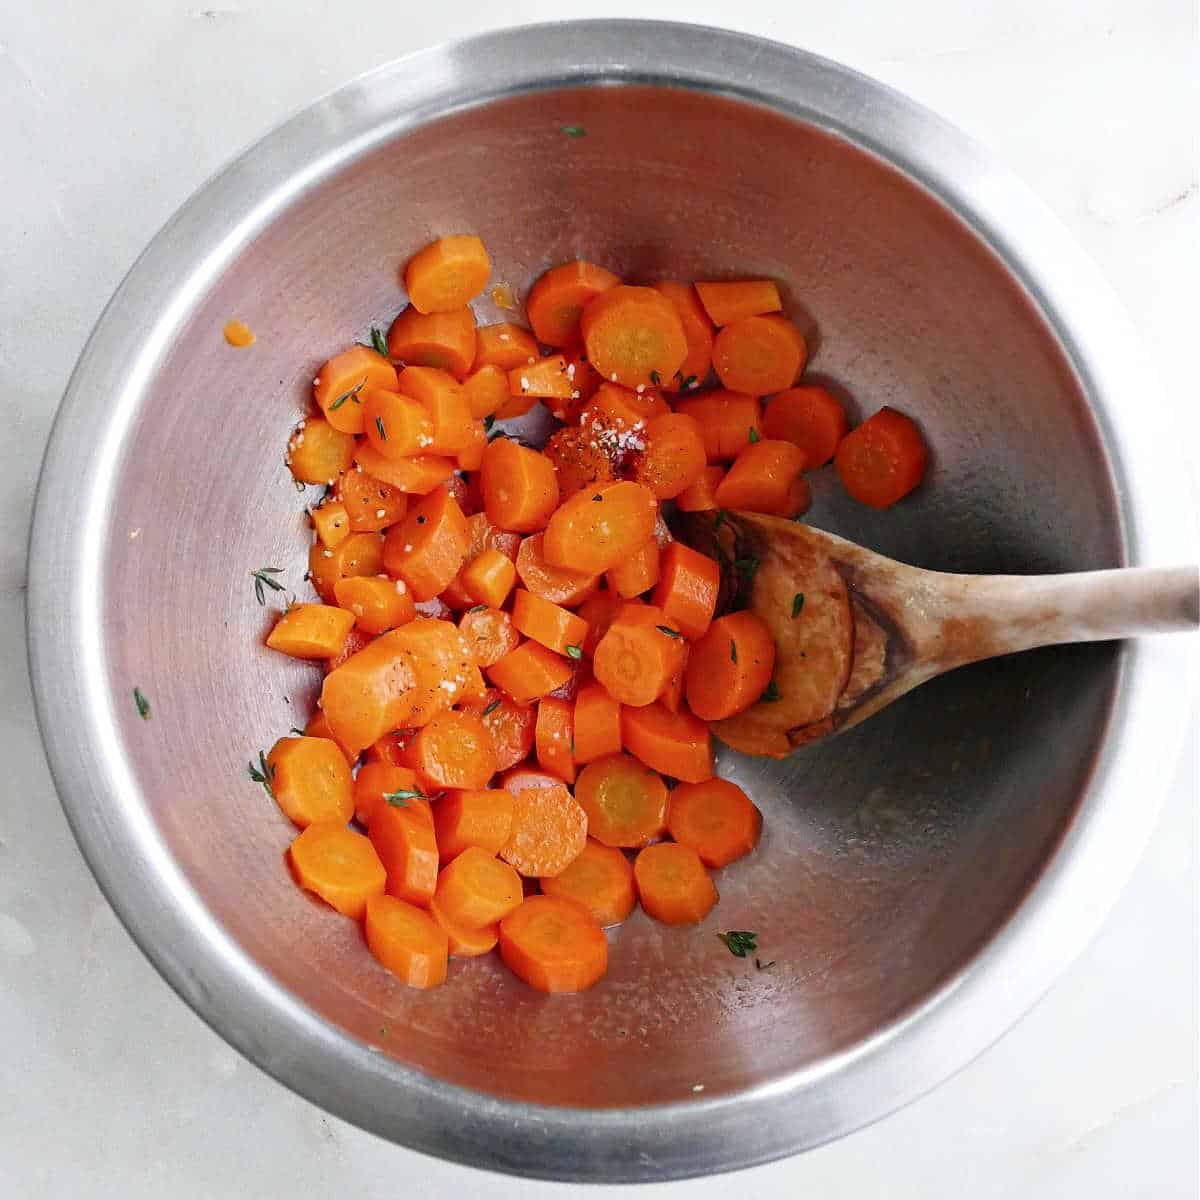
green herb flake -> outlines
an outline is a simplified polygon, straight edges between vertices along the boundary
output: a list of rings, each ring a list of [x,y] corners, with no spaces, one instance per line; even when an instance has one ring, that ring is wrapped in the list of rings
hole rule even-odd
[[[651,370],[649,373],[649,377],[652,385],[656,387],[661,386],[662,381],[660,373],[656,370]]]
[[[666,625],[657,625],[656,628],[661,633],[674,639],[679,639],[681,636],[680,632]]]
[[[135,686],[132,693],[134,701],[139,717],[143,720],[149,720],[151,716],[151,707],[149,702],[140,688]]]
[[[756,444],[761,440],[758,431],[752,425],[749,429],[748,440],[750,444]]]
[[[374,349],[378,353],[384,358],[390,360],[390,357],[386,339],[383,334],[378,328],[372,327],[371,332],[371,342]]]
[[[760,697],[760,701],[771,703],[779,701],[780,695],[776,682],[772,679],[769,684]]]
[[[586,131],[582,126],[576,125],[565,125],[561,127],[560,132],[570,138],[577,139],[586,136]]]
[[[481,603],[473,606],[467,611],[472,614],[486,611],[488,606]]]
[[[387,440],[387,433],[382,418],[377,415],[374,422],[380,438],[383,442]]]
[[[568,657],[575,660],[580,660],[583,656],[582,648],[578,645],[568,645],[565,649]]]
[[[260,749],[258,757],[259,765],[256,769],[253,762],[248,763],[248,772],[250,780],[263,786],[267,793],[273,797],[273,781],[276,769],[268,763],[264,754]]]
[[[345,404],[348,400],[352,400],[356,403],[361,403],[359,395],[366,382],[366,377],[350,390],[337,397],[329,407],[329,411],[335,411]]]
[[[739,958],[745,958],[747,954],[757,949],[757,932],[735,930],[726,932],[718,932],[717,935],[726,946],[732,955]]]
[[[803,609],[805,601],[805,597],[803,593],[796,593],[793,598],[792,608],[791,613],[792,619],[798,618]]]
[[[254,588],[257,601],[260,605],[265,605],[266,601],[264,586],[278,592],[285,590],[285,586],[271,577],[282,573],[282,568],[270,567],[263,567],[248,572],[255,579]]]
[[[736,642],[732,639],[730,639],[730,660],[736,665],[738,661]]]
[[[724,509],[718,509],[714,518],[712,527],[714,532],[718,530],[725,521],[727,515]]]
[[[497,698],[489,703],[482,712],[482,716],[486,717],[496,710],[501,705],[501,699]]]
[[[390,806],[399,807],[407,807],[409,799],[427,799],[424,793],[416,790],[402,789],[389,793],[383,793],[383,798]]]
[[[761,971],[766,970],[776,965],[776,960],[771,960],[764,962],[756,957],[755,962],[756,969]]]

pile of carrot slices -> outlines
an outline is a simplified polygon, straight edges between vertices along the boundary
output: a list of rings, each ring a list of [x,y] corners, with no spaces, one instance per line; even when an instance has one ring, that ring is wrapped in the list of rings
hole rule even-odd
[[[530,328],[510,322],[477,328],[469,303],[487,286],[492,267],[479,237],[448,236],[422,249],[404,271],[409,303],[389,329],[328,359],[313,382],[317,410],[293,431],[285,458],[296,480],[329,487],[313,518],[309,578],[321,602],[292,604],[269,634],[268,647],[326,667],[319,705],[301,736],[283,737],[264,759],[264,782],[299,830],[288,857],[298,883],[362,925],[371,954],[408,985],[427,988],[445,980],[448,959],[498,952],[527,985],[549,992],[578,992],[604,976],[610,946],[603,928],[623,922],[637,905],[665,924],[699,923],[719,900],[712,874],[753,851],[762,825],[757,808],[735,783],[715,777],[709,725],[752,706],[771,687],[776,648],[764,622],[750,610],[718,614],[719,564],[670,536],[663,505],[694,513],[741,509],[795,518],[810,505],[806,473],[832,461],[850,495],[879,508],[896,502],[922,481],[926,448],[912,420],[886,408],[849,433],[845,410],[825,388],[798,385],[808,347],[771,280],[629,285],[599,266],[577,261],[550,269],[531,286],[525,308]],[[498,424],[542,402],[562,424],[541,449],[524,444]]]

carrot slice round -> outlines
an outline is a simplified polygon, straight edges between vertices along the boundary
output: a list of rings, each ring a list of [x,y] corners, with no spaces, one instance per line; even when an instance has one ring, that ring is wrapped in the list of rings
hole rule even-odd
[[[564,684],[571,676],[571,669],[562,657],[535,641],[527,641],[486,669],[488,677],[497,686],[501,688],[518,704],[528,704],[548,694]]]
[[[491,735],[479,716],[471,712],[447,711],[437,715],[418,731],[404,752],[404,763],[412,768],[429,791],[448,788],[461,789],[483,789],[496,771],[496,755]]]
[[[463,703],[463,710],[477,713],[491,734],[496,754],[497,771],[505,771],[525,759],[533,747],[535,735],[536,711],[533,707],[516,703],[497,688],[488,688],[479,696]]]
[[[292,606],[276,623],[265,641],[268,647],[302,660],[312,660],[332,657],[340,651],[355,621],[354,614],[341,608],[318,604],[303,604]]]
[[[707,868],[721,868],[749,853],[757,844],[761,830],[761,814],[742,789],[728,780],[714,778],[697,784],[679,783],[672,792],[667,829],[674,841],[693,849]]]
[[[472,368],[476,349],[475,321],[471,308],[465,307],[443,313],[422,314],[415,306],[411,305],[396,317],[388,331],[387,340],[390,357],[407,365],[437,368],[448,371],[458,379],[464,379]]]
[[[513,811],[513,796],[504,789],[454,790],[438,801],[432,810],[440,861],[444,865],[472,846],[479,847],[491,855],[496,855],[510,837]]]
[[[806,470],[815,470],[832,459],[839,443],[847,431],[847,416],[841,404],[827,389],[814,386],[802,386],[789,389],[771,398],[765,412],[762,424],[762,435],[767,438],[793,442],[804,452]]]
[[[338,580],[353,577],[369,577],[377,575],[382,571],[382,554],[383,540],[376,532],[352,533],[332,549],[315,543],[310,547],[308,565],[310,580],[318,594],[325,603],[331,605],[336,603],[335,585]]]
[[[404,585],[405,591],[399,590],[394,580],[375,577],[352,577],[335,581],[334,587],[335,597],[340,608],[347,610],[360,630],[371,635],[378,635],[414,619],[416,614],[412,596]]]
[[[526,877],[556,876],[582,852],[587,832],[587,815],[565,786],[557,782],[552,787],[526,787],[515,796],[512,829],[508,840],[500,852],[500,857]]]
[[[796,510],[786,511],[796,504],[803,504],[807,490],[796,491],[794,485],[805,465],[804,452],[791,442],[765,439],[744,448],[717,487],[715,496],[719,507],[766,513],[770,515],[791,516]]]
[[[386,871],[368,837],[347,828],[344,823],[334,821],[311,823],[290,845],[288,855],[295,876],[301,887],[314,893],[342,914],[358,921],[363,918],[369,898],[383,895],[386,882]]]
[[[725,388],[759,397],[791,388],[808,358],[805,340],[793,323],[781,315],[743,317],[722,328],[715,339],[713,355],[714,367]]]
[[[539,354],[537,341],[529,330],[511,323],[500,323],[476,329],[476,351],[474,366],[476,371],[486,366],[494,367],[506,375],[509,370],[536,360]],[[507,381],[505,377],[505,397],[507,398]]]
[[[685,650],[680,631],[673,626],[659,609],[641,604],[623,607],[597,646],[593,660],[593,668],[596,678],[616,701],[623,705],[643,706],[656,700],[680,666]]]
[[[465,925],[449,916],[442,908],[436,893],[429,905],[430,915],[443,930],[447,936],[449,956],[457,958],[469,958],[478,957],[488,953],[496,946],[499,936],[499,923],[478,928]]]
[[[359,465],[346,470],[337,481],[334,499],[344,505],[349,518],[350,532],[377,532],[399,522],[407,511],[408,495],[399,489],[369,474]]]
[[[688,344],[680,318],[670,300],[651,288],[620,285],[607,290],[587,304],[580,319],[580,327],[589,360],[602,377],[630,388],[657,386],[673,377],[688,356]]]
[[[395,804],[388,802],[376,805],[371,813],[368,835],[387,873],[387,894],[420,906],[427,906],[436,889],[439,861],[434,825],[428,804],[419,799],[410,798]]]
[[[700,429],[708,462],[714,464],[733,460],[752,441],[762,436],[762,407],[757,397],[724,389],[717,389],[701,395],[679,400],[676,411],[695,418]]]
[[[924,476],[928,460],[927,447],[915,423],[905,415],[886,406],[841,440],[834,463],[845,490],[855,499],[874,508],[885,508],[897,502],[920,484]]]
[[[715,325],[722,327],[742,318],[779,312],[783,309],[778,287],[773,280],[740,280],[716,282],[697,282],[694,288],[708,316]]]
[[[629,861],[620,850],[603,844],[589,837],[582,852],[559,876],[538,881],[545,895],[575,902],[587,909],[602,927],[620,924],[630,915],[637,901],[633,870]]]
[[[363,433],[363,393],[374,388],[396,390],[397,374],[390,361],[369,347],[355,345],[329,359],[318,371],[313,384],[314,399],[331,426],[347,434]]]
[[[745,610],[724,616],[712,622],[706,634],[693,644],[686,669],[686,688],[688,705],[696,716],[708,721],[717,721],[741,712],[758,702],[771,681],[776,657],[775,643],[767,624],[753,611]]]
[[[435,987],[445,981],[449,948],[446,932],[427,913],[413,905],[388,895],[368,899],[365,917],[365,936],[372,955],[387,969],[409,986],[423,988]]]
[[[564,346],[577,335],[583,308],[597,296],[619,285],[619,278],[605,269],[584,261],[578,261],[560,265],[545,272],[533,285],[526,300],[526,312],[538,341],[551,346]]]
[[[647,487],[631,481],[624,481],[591,491],[579,492],[567,499],[553,514],[547,523],[543,548],[546,560],[550,565],[583,573],[599,574],[614,566],[653,535],[658,511],[657,499]]]
[[[389,574],[404,580],[416,601],[429,600],[438,595],[456,576],[466,560],[471,540],[467,520],[452,495],[444,489],[437,489],[426,496],[408,512],[402,522],[388,531],[383,548],[383,566]]]
[[[579,606],[590,596],[596,593],[600,578],[599,572],[578,571],[551,565],[545,557],[544,534],[538,533],[522,540],[516,558],[517,575],[528,591],[546,600],[565,607]]]
[[[715,561],[678,541],[672,541],[663,552],[660,577],[651,601],[690,641],[702,637],[710,625],[717,601],[720,587],[720,569]]]
[[[353,463],[356,446],[354,436],[340,430],[328,421],[317,417],[307,417],[298,424],[287,444],[285,462],[296,481],[308,484],[330,484]]]
[[[634,457],[634,477],[660,499],[675,498],[699,478],[707,463],[704,440],[700,427],[694,418],[684,413],[672,413],[649,422],[643,436],[643,449]]]
[[[539,701],[535,731],[535,743],[538,762],[543,769],[568,784],[574,783],[576,775],[573,747],[574,735],[574,708],[571,701],[547,695]]]
[[[718,892],[697,853],[689,847],[675,843],[660,843],[643,848],[638,854],[633,867],[639,896],[644,910],[653,918],[667,924],[690,924],[700,922],[718,901]]]
[[[512,972],[535,989],[549,993],[570,993],[583,991],[597,982],[607,970],[608,944],[601,926],[587,909],[571,900],[544,895],[530,897],[501,923],[499,945],[502,959]]]
[[[590,763],[580,772],[575,791],[576,799],[587,814],[589,836],[608,846],[622,848],[640,848],[661,837],[667,826],[668,791],[660,776],[626,754],[615,754]]]
[[[426,246],[409,261],[404,271],[404,282],[413,306],[423,314],[449,312],[464,307],[485,288],[490,272],[490,261],[482,240],[477,235],[452,235],[441,238]]]
[[[516,649],[520,643],[520,637],[513,624],[510,614],[499,609],[478,605],[468,610],[459,620],[459,627],[471,651],[476,664],[482,668],[489,667],[510,652]]]
[[[344,825],[353,814],[352,780],[345,756],[337,743],[331,740],[304,736],[283,738],[276,742],[267,756],[270,789],[281,810],[300,828],[322,821],[335,821]]]
[[[423,797],[424,787],[414,771],[408,767],[385,761],[367,761],[359,769],[353,784],[354,816],[362,825],[369,827],[374,810],[380,805],[391,802],[386,798],[391,797],[398,804],[411,805]]]
[[[670,301],[680,318],[689,350],[683,363],[671,378],[663,380],[662,386],[669,391],[686,393],[703,384],[711,371],[714,332],[712,323],[693,287],[677,281],[661,281],[651,286]]]
[[[490,521],[500,528],[517,532],[531,532],[543,529],[558,504],[559,494],[553,464],[540,453],[523,446],[508,438],[496,438],[486,447],[481,464],[481,483],[485,508]]]
[[[646,765],[666,776],[689,782],[698,782],[713,777],[713,764],[710,734],[706,723],[688,712],[672,713],[659,702],[642,707],[624,707],[621,711],[621,738],[625,748]]]
[[[584,488],[608,484],[616,481],[614,457],[589,430],[579,427],[568,427],[556,431],[547,441],[543,453],[553,464],[561,496],[567,497]]]
[[[477,928],[494,924],[513,911],[523,902],[523,889],[520,877],[515,869],[478,846],[469,846],[440,871],[435,895],[440,909],[451,921],[469,927]]]

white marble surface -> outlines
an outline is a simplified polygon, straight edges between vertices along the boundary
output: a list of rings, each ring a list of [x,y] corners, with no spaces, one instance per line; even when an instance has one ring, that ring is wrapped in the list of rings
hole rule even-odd
[[[1157,359],[1179,417],[1162,435],[1200,439],[1196,405],[1198,41],[1192,0],[974,0],[712,3],[467,2],[410,6],[391,0],[36,0],[0,0],[0,384],[8,423],[0,456],[0,756],[8,782],[0,800],[0,1198],[362,1197],[567,1198],[583,1190],[500,1179],[405,1152],[349,1127],[282,1089],[226,1047],[162,983],[118,925],[76,853],[45,769],[29,701],[23,630],[25,535],[39,457],[60,393],[90,327],[126,268],[163,221],[211,171],[287,114],[355,74],[409,50],[489,26],[578,15],[666,16],[740,27],[830,55],[904,90],[981,138],[1033,185],[1104,268]],[[933,1094],[870,1129],[807,1155],[724,1179],[608,1192],[615,1196],[700,1200],[736,1190],[753,1197],[929,1197],[1182,1200],[1197,1197],[1197,742],[1192,734],[1148,852],[1100,937],[1027,1018],[987,1054]]]

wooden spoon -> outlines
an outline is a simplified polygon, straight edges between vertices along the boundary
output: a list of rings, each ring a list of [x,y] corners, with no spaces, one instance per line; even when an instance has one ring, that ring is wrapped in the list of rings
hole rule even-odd
[[[1051,644],[1109,640],[1144,634],[1196,629],[1200,621],[1200,568],[1130,568],[1044,576],[976,576],[934,572],[899,563],[831,534],[777,517],[738,512],[726,514],[719,522],[696,513],[677,520],[683,539],[724,563],[721,605],[753,608],[767,623],[776,639],[777,654],[773,685],[751,709],[713,725],[713,733],[737,751],[783,757],[794,749],[857,724],[927,680],[970,662]]]

